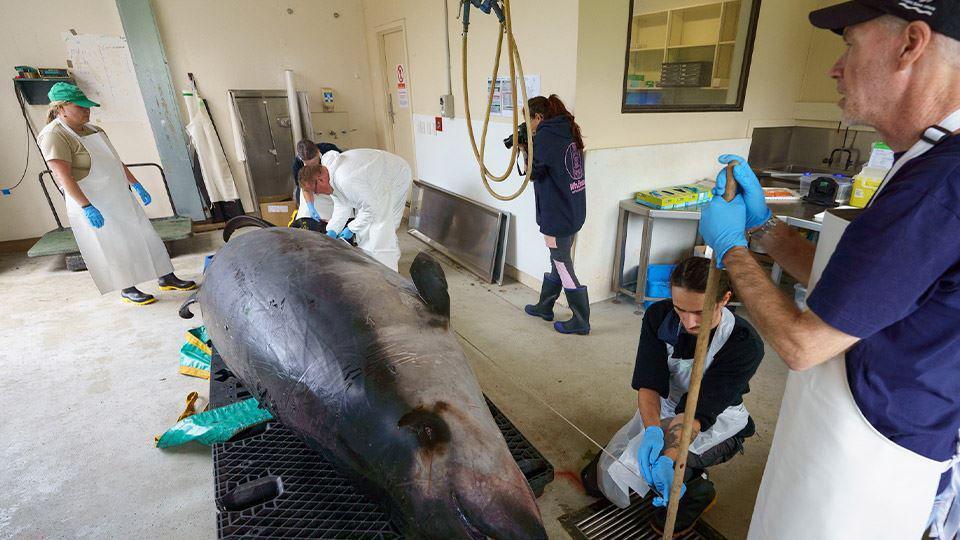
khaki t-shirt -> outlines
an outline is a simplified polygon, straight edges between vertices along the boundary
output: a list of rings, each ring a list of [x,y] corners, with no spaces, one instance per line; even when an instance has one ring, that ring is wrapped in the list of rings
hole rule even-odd
[[[62,160],[71,164],[71,173],[76,181],[80,181],[89,174],[91,163],[89,154],[80,142],[60,124],[56,123],[51,130],[39,135],[37,140],[40,148],[46,160]],[[86,136],[102,130],[85,126],[83,130],[77,133],[81,136]]]

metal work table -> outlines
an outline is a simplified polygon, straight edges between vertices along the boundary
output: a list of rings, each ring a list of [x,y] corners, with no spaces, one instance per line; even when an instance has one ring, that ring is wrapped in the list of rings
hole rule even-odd
[[[643,301],[660,299],[646,297],[647,268],[650,263],[650,255],[655,220],[678,220],[699,221],[702,205],[668,210],[655,209],[636,203],[633,198],[620,201],[613,275],[614,292],[634,297],[638,310],[642,310]],[[788,203],[770,203],[769,207],[774,214],[791,226],[816,232],[820,231],[822,224],[814,220],[814,216],[825,211],[826,207],[801,202]],[[628,222],[631,215],[638,216],[644,220],[642,233],[636,290],[628,289],[623,280]],[[765,187],[797,187],[796,183],[769,178],[761,178],[761,184]],[[782,271],[775,263],[771,277],[775,283],[779,283]],[[698,233],[694,245],[702,240]]]

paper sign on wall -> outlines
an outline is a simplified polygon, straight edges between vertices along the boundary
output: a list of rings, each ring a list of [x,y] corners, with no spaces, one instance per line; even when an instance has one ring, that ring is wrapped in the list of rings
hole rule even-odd
[[[495,82],[488,76],[487,83],[487,92],[489,93],[491,84],[494,84],[494,90],[493,101],[491,107],[491,115],[513,116],[513,91],[511,78],[507,76],[498,76]],[[540,95],[541,85],[539,74],[532,74],[524,77],[528,99]],[[522,93],[516,97],[520,103],[523,98]]]
[[[103,106],[91,110],[92,122],[138,122],[149,125],[145,107],[126,40],[122,37],[99,35],[76,35],[64,32],[62,38],[67,50],[67,57],[74,79],[88,97]]]
[[[398,105],[401,108],[409,108],[409,100],[405,69],[402,63],[396,65],[397,83]]]

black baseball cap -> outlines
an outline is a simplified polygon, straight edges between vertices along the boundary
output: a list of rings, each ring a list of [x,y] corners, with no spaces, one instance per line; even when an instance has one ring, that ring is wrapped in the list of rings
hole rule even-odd
[[[810,12],[809,18],[812,24],[817,27],[830,30],[841,35],[846,27],[866,22],[883,15],[888,14],[910,21],[925,21],[933,31],[954,39],[960,39],[960,0],[856,0],[842,3]]]

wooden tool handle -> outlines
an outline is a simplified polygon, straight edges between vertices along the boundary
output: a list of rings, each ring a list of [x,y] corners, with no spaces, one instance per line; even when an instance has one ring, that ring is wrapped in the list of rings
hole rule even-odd
[[[733,170],[735,166],[740,165],[739,161],[734,160],[727,165],[725,169],[726,173],[726,182],[723,197],[728,203],[733,200],[737,193],[737,187],[738,185],[735,179]]]
[[[667,515],[662,540],[672,540],[686,465],[703,375],[703,368],[710,343],[710,334],[712,330],[712,318],[717,305],[720,271],[716,265],[716,252],[711,258],[704,299],[702,317],[696,344],[694,361],[691,372],[691,378],[688,390],[677,460],[675,466],[673,481],[669,496]],[[726,182],[723,197],[728,203],[737,195],[737,183],[734,177],[733,168],[740,163],[732,160],[726,167]]]

